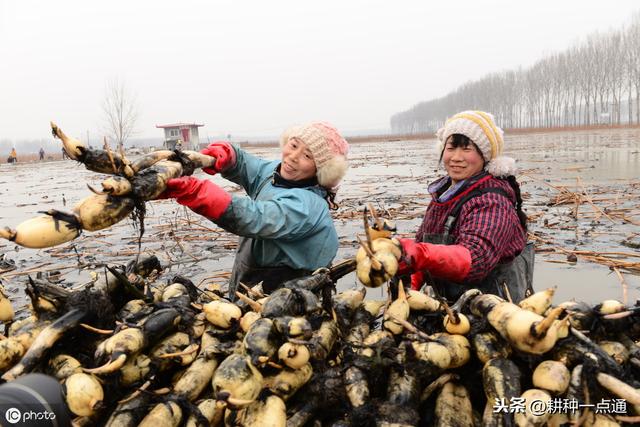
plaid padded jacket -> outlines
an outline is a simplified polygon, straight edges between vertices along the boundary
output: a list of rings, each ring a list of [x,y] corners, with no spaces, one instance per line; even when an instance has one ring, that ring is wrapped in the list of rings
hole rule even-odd
[[[477,283],[483,279],[500,263],[510,262],[522,251],[526,243],[526,233],[521,225],[515,209],[516,195],[507,181],[486,175],[460,189],[455,196],[443,203],[437,202],[437,195],[433,194],[422,223],[416,235],[416,242],[422,242],[425,234],[442,234],[447,217],[459,199],[474,189],[491,188],[502,188],[509,196],[508,200],[504,195],[493,193],[486,193],[468,200],[461,209],[456,223],[450,234],[454,239],[454,243],[465,247],[471,252],[471,269],[465,283]],[[449,179],[445,177],[438,181]]]

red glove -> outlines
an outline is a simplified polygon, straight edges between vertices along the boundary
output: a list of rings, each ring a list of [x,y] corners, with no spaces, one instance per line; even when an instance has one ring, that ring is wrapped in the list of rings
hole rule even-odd
[[[416,272],[424,270],[428,271],[434,277],[461,283],[467,276],[471,268],[471,255],[468,249],[461,245],[441,245],[426,243],[417,243],[410,239],[399,239],[401,243],[403,251],[403,256],[410,269]],[[420,279],[416,276],[416,280]]]
[[[420,290],[424,281],[424,275],[423,271],[415,271],[405,258],[406,257],[401,257],[399,264],[397,275],[400,276],[404,276],[409,275],[411,282],[411,289],[416,290]]]
[[[207,147],[201,151],[201,153],[212,157],[216,158],[215,164],[211,167],[207,168],[203,168],[203,171],[208,174],[213,175],[224,171],[228,168],[233,167],[236,163],[236,154],[234,149],[230,143],[222,141],[217,141],[212,143]]]
[[[170,179],[167,183],[167,189],[161,194],[159,198],[175,198],[178,203],[189,208],[195,212],[212,220],[216,220],[220,218],[231,202],[231,195],[219,186],[208,180],[201,180],[191,176],[185,176],[180,178]]]
[[[421,287],[424,282],[424,273],[421,271],[417,271],[411,275],[411,289],[414,290],[420,290]]]

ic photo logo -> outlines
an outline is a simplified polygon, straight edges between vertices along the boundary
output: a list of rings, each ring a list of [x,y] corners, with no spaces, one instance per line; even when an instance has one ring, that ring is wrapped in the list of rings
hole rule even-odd
[[[39,412],[31,411],[22,411],[14,407],[12,407],[5,411],[5,417],[6,421],[10,424],[25,423],[36,421],[49,420],[53,420],[57,418],[54,412],[44,411],[37,411]]]
[[[22,417],[22,415],[21,411],[16,408],[9,408],[5,413],[5,418],[7,422],[11,424],[15,424],[21,421]]]

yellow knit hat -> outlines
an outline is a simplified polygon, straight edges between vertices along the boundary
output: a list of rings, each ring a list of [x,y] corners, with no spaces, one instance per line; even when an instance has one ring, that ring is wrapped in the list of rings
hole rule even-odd
[[[488,172],[495,176],[506,176],[515,174],[517,169],[513,158],[502,156],[504,145],[504,133],[502,129],[496,125],[492,114],[481,111],[463,111],[453,116],[446,121],[444,126],[438,130],[436,134],[440,142],[439,149],[441,153],[447,140],[452,134],[462,134],[469,138],[479,149],[486,163],[485,168]]]

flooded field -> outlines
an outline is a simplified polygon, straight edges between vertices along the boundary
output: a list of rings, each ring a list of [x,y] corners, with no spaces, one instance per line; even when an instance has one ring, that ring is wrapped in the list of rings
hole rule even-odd
[[[520,176],[526,211],[530,217],[530,231],[538,249],[534,278],[535,289],[557,286],[556,302],[573,298],[593,303],[610,297],[633,303],[640,295],[640,129],[617,129],[563,133],[542,133],[507,136],[507,154],[517,157],[522,172]],[[336,261],[353,256],[357,248],[356,235],[362,232],[361,209],[369,201],[395,220],[401,237],[413,236],[431,197],[426,192],[427,184],[444,172],[438,168],[433,139],[353,144],[350,155],[351,167],[339,191],[340,209],[334,214],[341,245]],[[162,281],[180,273],[202,286],[211,283],[224,283],[232,264],[237,238],[169,200],[148,203],[144,235],[141,242],[141,252],[156,255],[166,267]],[[45,250],[24,249],[4,240],[0,240],[0,278],[18,306],[24,303],[24,283],[29,273],[58,274],[67,284],[78,285],[90,282],[90,272],[100,270],[104,264],[124,264],[138,254],[137,231],[129,220],[95,233],[85,232],[80,238],[62,246]],[[0,226],[14,226],[44,210],[55,208],[66,211],[90,193],[86,183],[98,188],[104,176],[85,170],[83,166],[71,161],[0,165]],[[266,158],[278,157],[278,148],[249,146],[248,151]],[[217,176],[212,180],[231,191],[238,192],[238,187]],[[349,288],[357,282],[353,274],[339,281],[339,288]],[[371,290],[370,294],[374,299],[382,290]],[[195,176],[209,177],[200,172]]]

